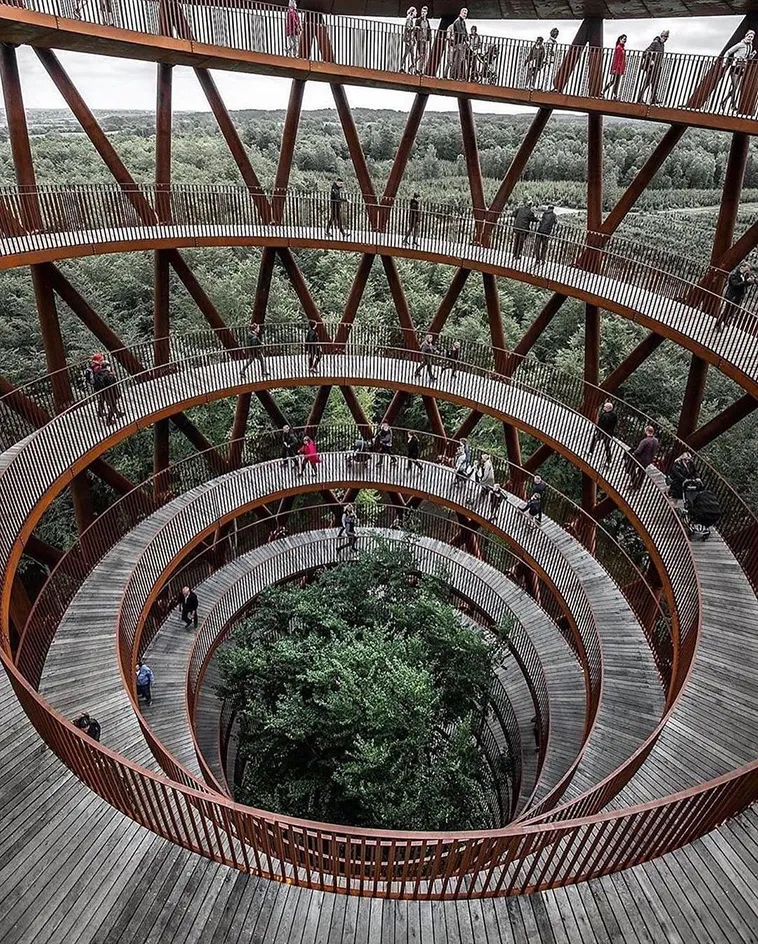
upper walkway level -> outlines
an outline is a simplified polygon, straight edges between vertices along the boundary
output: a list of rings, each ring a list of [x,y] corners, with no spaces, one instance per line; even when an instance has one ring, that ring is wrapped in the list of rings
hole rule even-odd
[[[406,91],[582,111],[754,133],[758,95],[758,63],[748,62],[735,79],[729,60],[720,57],[667,53],[655,59],[649,69],[644,51],[653,36],[652,29],[637,41],[641,48],[627,50],[623,73],[614,88],[611,71],[615,49],[584,45],[589,35],[583,26],[571,46],[561,43],[547,51],[538,71],[527,64],[533,43],[483,34],[454,46],[438,29],[431,29],[427,43],[406,42],[403,22],[391,23],[309,10],[300,11],[301,29],[298,43],[287,43],[284,8],[278,5],[243,2],[201,2],[127,0],[123,3],[82,4],[72,0],[20,0],[0,6],[0,40],[144,60],[348,84],[365,84]],[[365,5],[354,11],[346,5],[339,12],[370,12]],[[626,17],[648,5],[631,4]],[[539,7],[529,4],[529,16],[539,15]],[[389,15],[406,15],[396,7]],[[555,16],[553,5],[544,13]],[[486,7],[475,11],[481,17]]]

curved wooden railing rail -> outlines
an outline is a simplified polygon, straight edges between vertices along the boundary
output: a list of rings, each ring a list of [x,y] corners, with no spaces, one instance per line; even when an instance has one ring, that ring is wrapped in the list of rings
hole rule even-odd
[[[565,837],[572,848],[580,836],[564,831],[566,824],[554,825],[539,841],[523,832],[517,842],[492,834],[472,836],[465,846],[458,843],[468,837],[405,837],[399,844],[397,837],[384,837],[340,828],[327,830],[278,817],[273,820],[253,810],[243,819],[239,808],[211,803],[191,790],[149,775],[135,796],[127,786],[146,774],[104,749],[100,765],[96,761],[98,748],[84,743],[55,713],[50,711],[10,664],[16,690],[42,734],[78,770],[80,760],[91,762],[83,777],[88,783],[102,785],[102,794],[121,809],[157,831],[214,858],[267,875],[344,891],[348,881],[362,893],[401,895],[410,894],[447,897],[461,894],[464,874],[479,870],[481,880],[462,893],[477,895],[501,894],[530,888],[537,864],[534,853],[547,856],[543,869],[540,864],[539,884],[572,881],[577,877],[565,870],[566,856],[551,868],[556,843]],[[706,813],[697,805],[699,826],[712,821],[707,817],[745,799],[744,790],[719,793],[719,802]],[[637,842],[625,846],[628,855],[650,855],[653,850]],[[586,843],[588,822],[595,838],[595,818],[578,824]],[[685,573],[674,565],[666,570],[678,581]],[[643,807],[652,816],[659,816],[660,804]],[[695,645],[687,627],[686,637],[690,654]],[[2,473],[7,488],[12,479],[8,467]],[[0,536],[0,549],[10,552],[6,537]],[[153,782],[163,799],[154,804]],[[250,838],[252,844],[238,843],[231,836]],[[613,816],[599,820],[604,824],[622,821]],[[324,871],[326,850],[330,851],[329,871]],[[353,379],[359,372],[354,365],[348,372]],[[483,388],[480,403],[488,401]],[[601,831],[620,827],[603,825]],[[116,780],[104,773],[110,768]],[[398,384],[404,383],[399,370]]]
[[[543,240],[537,233],[518,234],[511,218],[449,206],[424,206],[419,223],[418,250],[411,245],[409,201],[397,201],[393,207],[363,203],[359,198],[342,206],[347,237],[326,234],[330,211],[329,194],[288,192],[271,200],[241,187],[178,186],[162,191],[153,187],[136,190],[94,186],[75,188],[39,188],[26,192],[8,188],[0,196],[0,233],[0,266],[13,266],[73,254],[166,246],[231,244],[353,247],[363,250],[424,257],[518,278],[599,303],[609,310],[641,322],[699,353],[738,380],[748,391],[758,395],[758,317],[750,308],[728,306],[728,327],[718,331],[717,320],[725,304],[719,292],[728,274],[656,249],[653,242],[644,245],[564,225]],[[169,222],[159,222],[161,200],[170,202]]]
[[[341,78],[356,81],[370,77],[375,82],[445,94],[464,94],[477,97],[548,104],[558,93],[574,109],[602,99],[612,110],[614,101],[636,105],[632,115],[663,119],[670,110],[682,111],[684,117],[701,115],[754,117],[758,95],[758,66],[750,61],[740,75],[734,105],[725,102],[730,86],[730,61],[721,57],[665,52],[651,71],[659,76],[645,103],[637,104],[645,75],[643,50],[627,48],[625,71],[613,95],[606,96],[614,48],[557,44],[535,76],[531,77],[526,65],[532,42],[482,34],[462,47],[454,46],[435,28],[430,28],[429,42],[422,52],[414,42],[408,59],[402,21],[390,22],[300,10],[302,33],[292,45],[285,36],[285,9],[281,5],[231,2],[196,3],[179,0],[129,0],[123,3],[85,3],[78,0],[14,0],[10,7],[54,17],[58,28],[70,32],[79,29],[74,21],[110,28],[97,33],[99,40],[123,39],[109,29],[145,34],[158,38],[183,40],[176,48],[188,45],[194,54],[213,54],[210,48],[240,52],[250,71],[292,70],[309,64],[312,77],[333,81]]]
[[[545,395],[592,418],[608,395],[603,389],[586,383],[582,378],[529,357],[524,358],[494,347],[462,339],[459,371],[494,372],[498,378],[509,377],[511,383]],[[6,450],[31,434],[60,411],[79,406],[91,395],[84,381],[85,361],[34,381],[0,398],[0,447]],[[723,512],[719,530],[758,593],[758,517],[720,474],[704,458],[694,453],[697,467],[706,487],[717,495]],[[324,323],[319,326],[323,351],[400,357],[405,360],[418,361],[419,334],[398,328],[352,326]],[[205,354],[212,362],[222,356],[242,362],[246,357],[244,326],[234,326],[217,332],[206,330],[162,339],[170,361]],[[661,444],[657,464],[664,470],[689,446],[664,425],[614,395],[613,399],[619,416],[618,439],[633,444],[642,438],[646,426],[653,425]],[[153,341],[114,351],[112,356],[129,370],[142,372],[121,381],[124,391],[150,381],[154,377]],[[286,354],[296,357],[304,350],[305,327],[298,324],[269,324],[264,330],[264,356],[278,356]],[[457,336],[446,332],[436,338],[440,350],[447,351]],[[443,355],[433,357],[436,370],[450,366]],[[216,470],[228,467],[228,460],[221,460]],[[174,365],[172,371],[182,369]]]

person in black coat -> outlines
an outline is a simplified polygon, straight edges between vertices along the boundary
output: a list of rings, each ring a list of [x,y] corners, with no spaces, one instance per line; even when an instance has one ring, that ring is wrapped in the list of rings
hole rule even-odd
[[[514,222],[513,254],[516,259],[520,259],[526,239],[529,234],[531,227],[536,221],[536,217],[533,211],[531,204],[525,200],[512,214]]]
[[[669,37],[669,30],[664,30],[654,39],[644,51],[639,73],[644,77],[642,83],[637,100],[640,103],[644,103],[646,90],[650,88],[650,105],[658,104],[658,94],[663,64],[665,44]]]
[[[181,618],[187,628],[192,624],[196,629],[198,625],[198,598],[192,589],[186,586],[182,588]]]
[[[241,370],[240,375],[244,377],[249,367],[255,362],[260,364],[262,373],[264,377],[268,377],[269,373],[263,352],[263,327],[259,324],[254,324],[250,326],[248,334],[248,358]]]
[[[308,358],[308,370],[311,375],[315,374],[321,359],[322,353],[319,336],[315,322],[310,322],[306,334],[305,343],[306,351]]]
[[[600,411],[597,422],[589,447],[589,456],[593,455],[596,444],[599,442],[604,446],[606,457],[606,465],[610,465],[611,461],[611,442],[613,438],[617,424],[618,419],[612,400],[607,400],[603,405]]]
[[[724,302],[721,308],[715,324],[716,330],[720,330],[731,321],[734,312],[742,306],[746,292],[749,286],[755,284],[755,277],[751,275],[751,267],[748,263],[744,262],[729,274],[724,295]]]
[[[552,205],[548,205],[543,212],[537,227],[537,234],[535,240],[535,259],[540,264],[544,263],[549,239],[557,222],[557,218]]]
[[[412,431],[407,431],[407,460],[406,471],[409,472],[412,466],[416,467],[418,471],[422,471],[422,466],[420,460],[420,443],[416,434]]]
[[[330,215],[326,230],[327,239],[331,236],[332,228],[335,225],[343,237],[349,236],[344,227],[342,213],[343,205],[346,201],[342,194],[343,181],[340,177],[333,182],[330,192]]]
[[[418,247],[418,239],[420,220],[420,194],[415,191],[409,203],[408,220],[408,224],[403,241],[404,246],[408,245],[409,239],[412,236],[412,244],[414,248]]]
[[[389,455],[391,464],[393,467],[397,461],[397,457],[392,454],[393,434],[391,427],[386,421],[383,421],[380,426],[374,438],[374,447],[378,454],[378,468],[382,467],[384,456]]]
[[[281,435],[281,454],[282,466],[285,467],[291,462],[295,469],[298,465],[298,451],[300,443],[299,439],[292,431],[290,425],[286,425],[282,428]]]
[[[85,712],[74,720],[73,724],[85,733],[95,741],[100,741],[101,733],[101,727],[99,723],[96,719]]]
[[[528,513],[530,517],[530,520],[539,525],[542,525],[542,507],[540,494],[535,492],[523,506],[519,506],[519,511]]]

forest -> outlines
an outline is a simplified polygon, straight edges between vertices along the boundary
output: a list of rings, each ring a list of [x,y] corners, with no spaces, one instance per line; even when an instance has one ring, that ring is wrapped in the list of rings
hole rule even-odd
[[[659,245],[705,262],[715,221],[730,137],[713,131],[689,129],[619,233],[641,241],[654,238]],[[150,337],[153,320],[153,261],[151,252],[64,261],[59,268],[126,344]],[[586,126],[578,117],[553,116],[512,197],[553,203],[581,217],[584,210]],[[470,201],[457,114],[430,112],[424,117],[399,195],[418,189],[425,199],[465,204]],[[45,111],[29,113],[37,181],[48,184],[110,182],[108,170],[68,112]],[[0,273],[0,374],[19,384],[46,373],[29,272],[20,268]],[[227,322],[243,326],[250,316],[260,259],[259,249],[211,248],[183,252],[205,290]],[[348,194],[358,191],[342,129],[334,111],[307,111],[302,116],[290,186],[297,189],[326,189],[335,175],[344,177]],[[172,170],[175,183],[240,183],[239,173],[210,114],[175,113]],[[623,387],[619,394],[666,426],[676,428],[690,361],[688,353],[666,340]],[[604,136],[604,206],[608,210],[662,137],[665,128],[640,122],[608,120]],[[295,253],[313,298],[327,321],[340,320],[359,261],[357,254],[303,250]],[[754,413],[704,452],[754,506],[758,506],[758,421]],[[100,113],[98,117],[136,180],[151,183],[154,173],[155,117],[147,112]],[[529,115],[476,115],[476,120],[486,195],[493,195],[530,122]],[[353,114],[377,191],[381,192],[407,118],[401,112],[358,110]],[[585,307],[569,298],[540,340],[532,355],[570,372],[582,372]],[[421,333],[434,315],[456,270],[415,260],[397,260],[411,316]],[[232,115],[264,188],[272,186],[279,149],[283,112],[243,111]],[[497,280],[507,344],[515,346],[550,296],[546,291],[511,280]],[[483,283],[478,273],[471,273],[448,322],[450,331],[467,340],[488,340]],[[645,334],[640,326],[604,312],[601,337],[601,377],[613,369]],[[358,324],[393,325],[398,320],[380,259],[375,259],[358,314]],[[150,433],[143,433],[107,457],[137,482],[152,473]],[[279,322],[304,321],[300,305],[283,271],[276,269],[266,318]],[[69,361],[81,360],[100,346],[61,301],[58,309]],[[170,294],[172,332],[206,328],[203,317],[173,273]],[[701,424],[732,403],[743,392],[714,367],[708,374]],[[192,410],[191,417],[212,442],[228,437],[234,405],[226,401]],[[69,544],[73,535],[68,501],[62,498],[45,517],[39,534],[54,543]],[[277,400],[293,425],[305,422],[314,393],[303,388],[277,392]],[[758,164],[751,150],[737,233],[753,222],[758,195]],[[579,474],[555,458],[544,467],[551,483],[578,495]],[[384,391],[359,390],[358,397],[372,421],[380,420],[390,398]],[[6,130],[0,129],[0,184],[15,184]],[[482,422],[474,439],[502,451],[502,437],[494,423]],[[333,389],[324,422],[350,421],[343,399]],[[397,425],[426,427],[427,418],[419,402],[412,401]],[[440,404],[449,430],[463,414],[452,404]],[[181,436],[172,435],[172,459],[193,451]],[[250,423],[268,426],[269,419],[256,404]],[[524,435],[521,440],[525,457],[536,445]]]

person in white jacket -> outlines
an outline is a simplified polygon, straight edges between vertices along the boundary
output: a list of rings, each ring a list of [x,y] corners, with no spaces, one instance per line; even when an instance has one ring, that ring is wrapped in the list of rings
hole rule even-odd
[[[742,39],[724,52],[724,59],[729,61],[729,89],[722,99],[720,108],[724,108],[730,105],[735,110],[739,110],[739,103],[738,99],[741,85],[748,63],[755,55],[755,50],[753,44],[756,33],[752,30],[748,30]]]

